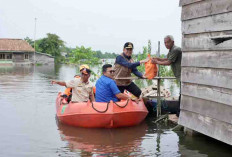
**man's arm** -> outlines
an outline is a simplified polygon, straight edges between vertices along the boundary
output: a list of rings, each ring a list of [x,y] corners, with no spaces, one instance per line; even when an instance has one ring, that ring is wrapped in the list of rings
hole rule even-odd
[[[136,75],[138,77],[143,78],[143,74],[136,69],[138,68],[133,68],[132,71],[132,73]]]
[[[95,102],[95,96],[94,98],[93,87],[89,97],[92,102]]]
[[[95,102],[95,98],[94,95],[90,95],[90,100],[93,102]]]
[[[171,65],[172,62],[169,60],[168,59],[160,60],[156,58],[152,58],[152,62],[160,65]]]
[[[131,99],[131,98],[131,97],[123,93],[121,93],[117,86],[115,82],[114,81],[110,83],[110,87],[112,91],[118,99],[123,100]],[[133,98],[132,100],[136,101],[136,103],[138,103],[138,99],[137,98]]]
[[[51,83],[53,84],[57,84],[61,86],[66,86],[66,82],[62,81],[60,81],[52,80]]]
[[[136,97],[133,98],[123,93],[119,93],[115,95],[117,96],[116,97],[121,100],[125,100],[130,99],[134,101],[138,104],[139,102],[138,98]]]
[[[149,62],[149,58],[147,58],[143,60],[137,62],[131,63],[126,60],[126,59],[121,56],[117,56],[116,61],[116,63],[126,67],[130,69],[136,68],[136,67],[141,65],[142,64],[147,62],[148,60]]]
[[[129,96],[123,93],[120,93],[116,94],[116,97],[121,100],[126,100],[130,98]]]
[[[132,69],[140,65],[140,62],[131,63],[126,60],[126,59],[121,56],[117,56],[116,61],[116,63],[129,68],[130,69]]]
[[[158,61],[167,61],[169,59],[165,58],[157,58]]]

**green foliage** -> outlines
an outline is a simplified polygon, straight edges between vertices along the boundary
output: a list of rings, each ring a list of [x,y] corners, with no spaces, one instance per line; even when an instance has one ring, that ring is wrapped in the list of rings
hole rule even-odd
[[[85,48],[84,46],[79,47],[75,47],[77,48],[73,50],[70,54],[70,55],[69,59],[70,63],[75,63],[73,64],[79,63],[77,64],[82,63],[86,63],[90,64],[91,63],[95,63],[95,64],[99,62],[99,58],[93,56],[96,55],[96,52],[91,50],[90,46],[89,48]]]
[[[60,37],[55,34],[53,34],[47,33],[47,37],[40,39],[39,39],[35,41],[36,45],[35,44],[35,49],[37,52],[41,52],[44,53],[49,54],[55,57],[55,61],[58,62],[64,62],[65,60],[66,59],[62,56],[61,55],[61,51],[64,46],[64,41],[61,40]],[[27,36],[24,40],[27,41],[34,49],[34,41],[28,37]]]
[[[34,41],[28,37],[27,37],[23,39],[27,42],[34,48]]]
[[[151,42],[152,41],[148,40],[148,46],[144,46],[143,49],[143,53],[140,53],[139,51],[139,54],[135,57],[139,60],[138,61],[146,59],[148,56],[148,54],[151,54]],[[145,68],[144,64],[142,65],[137,68],[140,72],[145,72]]]
[[[42,53],[45,53],[50,54],[56,58],[61,56],[60,51],[61,53],[60,49],[63,45],[64,47],[64,41],[63,41],[55,34],[53,34],[47,33],[47,37],[40,40],[42,41],[39,41],[39,45],[38,45],[40,50],[41,50]]]
[[[96,54],[95,52],[94,57],[96,57],[102,59],[112,59],[116,58],[117,54],[113,53],[109,53],[109,52],[102,53],[102,52],[98,50],[97,52],[96,50]]]
[[[148,54],[151,54],[151,47],[152,49],[151,44],[151,40],[148,40],[148,49],[147,47],[148,51]]]
[[[65,47],[67,46],[62,46],[60,49],[61,52],[66,52],[67,54],[71,53],[74,49],[75,48]]]

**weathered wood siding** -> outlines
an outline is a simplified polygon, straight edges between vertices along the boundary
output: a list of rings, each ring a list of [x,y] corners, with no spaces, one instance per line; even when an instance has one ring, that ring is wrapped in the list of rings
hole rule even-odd
[[[183,7],[182,9],[182,13],[181,17],[183,21],[186,20],[191,19],[208,16],[210,15],[214,15],[228,12],[232,11],[232,1],[230,0],[212,0],[210,1],[198,1],[198,3],[196,3],[189,5]],[[186,3],[187,5],[186,1],[182,1]]]
[[[229,144],[232,145],[232,67],[232,0],[180,0],[180,5],[182,8],[182,14],[181,18],[182,22],[182,47],[183,53],[182,61],[181,92],[182,96],[181,103],[181,111],[179,119],[179,124],[183,125],[189,128]]]

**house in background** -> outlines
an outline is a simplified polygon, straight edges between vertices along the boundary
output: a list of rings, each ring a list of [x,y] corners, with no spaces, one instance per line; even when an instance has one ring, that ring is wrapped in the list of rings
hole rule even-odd
[[[54,57],[51,56],[47,54],[42,53],[34,52],[34,48],[30,47],[32,46],[24,40],[20,39],[12,39],[0,38],[0,66],[9,65],[29,65],[33,63],[47,64],[54,63]],[[35,56],[34,58],[34,54],[36,54]]]
[[[27,64],[31,64],[32,62],[32,58],[34,55],[34,48],[33,48],[25,41],[21,39],[7,39],[4,38],[0,39],[0,65],[4,65]]]

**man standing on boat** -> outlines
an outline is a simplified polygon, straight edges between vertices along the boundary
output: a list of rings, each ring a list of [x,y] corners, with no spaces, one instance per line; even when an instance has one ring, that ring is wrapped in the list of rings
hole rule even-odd
[[[180,85],[181,73],[181,65],[182,55],[182,51],[180,47],[175,46],[174,41],[174,40],[173,36],[169,35],[167,35],[164,39],[165,47],[170,50],[169,51],[167,55],[167,58],[154,58],[152,59],[153,63],[159,64],[162,65],[171,65],[171,68],[174,74],[174,75],[179,83]],[[181,93],[179,97],[179,103],[181,98]],[[177,115],[179,115],[179,111],[178,110]]]
[[[116,83],[118,87],[122,94],[123,93],[125,89],[126,90],[133,94],[134,96],[139,97],[140,97],[141,93],[141,91],[139,87],[129,78],[130,79],[123,79],[126,78],[131,77],[131,73],[132,73],[141,78],[146,78],[143,74],[138,71],[136,67],[141,65],[141,64],[145,63],[149,60],[147,57],[147,59],[136,62],[134,62],[132,58],[133,48],[134,48],[132,43],[130,42],[128,42],[124,44],[123,53],[120,55],[116,57],[115,66],[114,68],[115,72],[115,77]]]
[[[115,81],[113,80],[114,76],[114,74],[115,70],[112,69],[112,65],[110,64],[104,64],[102,68],[103,75],[97,80],[96,85],[96,102],[110,102],[111,100],[114,102],[116,102],[120,100],[126,100],[131,98],[131,97],[123,93],[121,93],[117,86]],[[137,98],[133,98],[133,100],[135,100],[138,104],[138,100]]]
[[[86,68],[82,68],[80,72],[81,72],[81,76],[78,78],[74,78],[74,80],[68,81],[58,81],[52,80],[51,83],[53,84],[57,84],[62,86],[66,86],[68,88],[72,88],[72,96],[71,101],[74,102],[86,102],[90,99],[91,101],[95,101],[94,95],[93,92],[93,85],[89,82],[89,78],[91,73],[90,69]],[[82,65],[81,67],[83,67]]]

